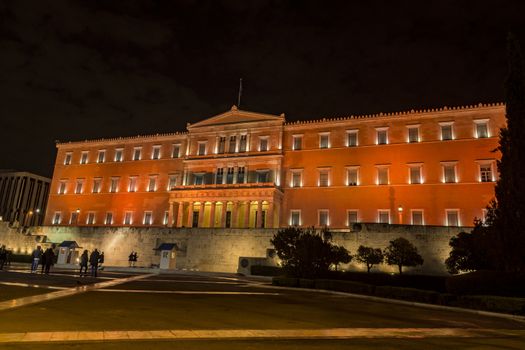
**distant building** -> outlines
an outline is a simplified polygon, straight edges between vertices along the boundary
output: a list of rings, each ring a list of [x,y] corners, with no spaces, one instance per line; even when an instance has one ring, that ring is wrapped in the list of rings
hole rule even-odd
[[[0,170],[0,213],[1,221],[7,221],[13,223],[17,222],[21,226],[29,226],[42,225],[46,209],[51,179],[27,172],[20,172],[13,170]]]
[[[505,126],[505,106],[501,104],[482,104],[473,106],[334,118],[287,123],[283,115],[270,115],[239,110],[234,106],[231,110],[188,126],[187,132],[146,136],[59,143],[45,225],[135,226],[272,228],[291,225],[342,228],[361,222],[421,225],[470,226],[475,217],[484,218],[484,209],[493,197],[497,176],[496,161],[500,154],[492,152],[497,147],[499,129]]]

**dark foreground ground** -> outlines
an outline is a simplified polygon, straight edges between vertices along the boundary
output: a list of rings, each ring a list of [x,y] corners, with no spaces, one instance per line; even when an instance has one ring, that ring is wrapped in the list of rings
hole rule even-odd
[[[11,271],[0,271],[0,349],[183,349],[390,349],[394,348],[405,349],[521,349],[525,348],[525,322],[515,320],[365,300],[348,296],[281,289],[270,286],[268,280],[239,277],[233,275],[188,273],[149,275],[139,280],[124,282],[126,278],[139,275],[131,272],[102,273],[100,278],[80,278],[70,271],[56,271],[50,276],[28,274],[25,266],[18,265]],[[110,282],[117,279],[118,284],[56,299],[48,299],[50,294],[100,282]],[[199,339],[178,338],[176,331],[217,332]],[[243,330],[265,331],[263,338],[249,337],[238,339],[235,334]],[[135,337],[128,331],[162,331],[146,340]],[[352,335],[340,340],[325,332],[339,328]],[[103,340],[102,331],[116,331],[120,339]],[[278,332],[297,330],[292,339]],[[40,296],[25,304],[26,299],[12,301],[30,295]],[[74,341],[62,338],[82,334]],[[36,341],[21,341],[25,336]],[[445,332],[436,335],[436,330]]]

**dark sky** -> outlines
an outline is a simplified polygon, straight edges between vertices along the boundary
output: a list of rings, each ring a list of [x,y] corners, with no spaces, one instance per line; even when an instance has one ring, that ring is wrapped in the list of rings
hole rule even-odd
[[[284,112],[288,121],[333,116],[502,101],[506,68],[505,35],[511,28],[523,42],[525,35],[525,5],[523,1],[327,1],[160,1],[144,0],[108,1],[15,0],[0,2],[0,168],[14,168],[51,176],[55,153],[54,140],[78,140],[184,130],[186,124],[223,112],[236,102],[239,77],[243,78],[242,109],[279,114]]]

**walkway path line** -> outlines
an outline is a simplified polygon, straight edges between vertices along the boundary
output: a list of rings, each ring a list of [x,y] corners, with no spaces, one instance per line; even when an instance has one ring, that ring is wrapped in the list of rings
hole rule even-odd
[[[329,329],[232,329],[210,330],[133,330],[111,331],[82,331],[48,332],[6,333],[0,333],[0,343],[66,342],[91,341],[119,341],[142,340],[201,340],[205,339],[222,340],[245,339],[337,339],[370,338],[444,338],[452,337],[457,338],[513,337],[525,337],[525,330],[493,329],[437,328],[333,328]]]
[[[51,300],[70,296],[90,291],[113,286],[154,276],[157,274],[145,274],[143,275],[137,275],[124,278],[120,278],[88,285],[81,286],[38,295],[30,296],[0,302],[0,311],[2,311],[20,307],[43,302]]]

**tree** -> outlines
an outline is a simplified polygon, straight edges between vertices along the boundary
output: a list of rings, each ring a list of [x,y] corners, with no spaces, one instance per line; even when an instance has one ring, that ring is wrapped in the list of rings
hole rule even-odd
[[[358,249],[357,254],[355,257],[357,261],[361,263],[366,264],[367,268],[367,272],[370,273],[370,269],[375,265],[383,263],[384,258],[382,250],[379,248],[365,247],[367,246],[360,245]]]
[[[288,275],[305,278],[313,278],[322,276],[327,273],[331,265],[337,265],[341,263],[349,263],[352,257],[345,248],[332,244],[331,239],[331,233],[325,229],[319,234],[312,228],[303,229],[296,227],[290,227],[279,230],[274,236],[271,241],[275,248],[278,256],[281,259],[283,267]]]
[[[402,266],[413,266],[422,265],[424,261],[421,255],[417,252],[417,248],[411,243],[406,239],[401,237],[389,242],[389,246],[385,249],[384,254],[387,264],[392,265],[397,265],[399,269],[399,274],[402,274]]]

